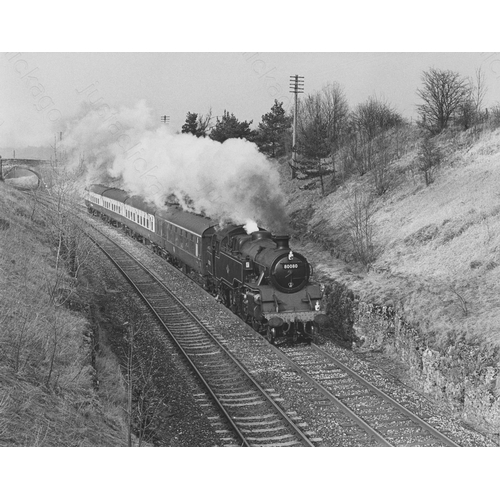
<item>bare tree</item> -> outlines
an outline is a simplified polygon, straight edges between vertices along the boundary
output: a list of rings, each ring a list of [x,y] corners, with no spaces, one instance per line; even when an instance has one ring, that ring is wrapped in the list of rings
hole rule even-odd
[[[393,174],[390,167],[394,154],[393,148],[391,148],[391,139],[388,133],[386,132],[380,134],[377,138],[372,141],[375,152],[374,157],[374,164],[371,171],[373,178],[376,194],[380,196],[387,192],[389,189],[393,180]]]
[[[336,81],[324,87],[321,92],[321,96],[324,103],[324,112],[327,125],[327,141],[329,146],[334,172],[335,170],[335,157],[341,145],[342,138],[346,131],[349,113],[349,109],[343,88]]]
[[[160,373],[162,364],[158,352],[154,347],[148,351],[146,357],[136,345],[140,341],[139,337],[145,332],[146,324],[146,319],[132,301],[129,301],[127,307],[127,320],[124,324],[127,332],[123,363],[126,375],[127,389],[127,438],[128,446],[132,447],[132,434],[136,434],[138,438],[138,447],[142,445],[144,439],[149,431],[154,428],[157,418],[165,403],[166,396],[159,393],[156,383],[156,378]]]
[[[380,153],[380,147],[389,147],[389,142],[385,140],[376,142],[376,138],[391,129],[402,124],[403,120],[402,116],[398,113],[387,103],[375,97],[369,97],[366,102],[359,104],[351,115],[352,129],[355,133],[358,144],[357,170],[362,175],[374,169],[377,161],[377,157]]]
[[[307,96],[300,104],[298,115],[298,124],[299,136],[298,141],[299,149],[304,159],[306,168],[312,168],[320,178],[321,192],[324,197],[325,191],[324,177],[325,173],[325,163],[329,165],[329,173],[335,174],[335,157],[341,145],[341,139],[346,129],[349,110],[343,89],[337,82],[325,86],[321,91]]]
[[[132,445],[132,438],[134,423],[133,398],[135,379],[135,374],[138,368],[138,363],[135,350],[136,338],[143,328],[146,321],[131,299],[126,303],[127,313],[127,320],[123,325],[126,329],[126,335],[124,338],[126,348],[123,349],[123,356],[122,360],[125,373],[127,392],[127,407],[126,411],[127,419],[127,443],[130,448]]]
[[[488,89],[485,83],[485,76],[483,70],[479,67],[476,71],[476,79],[474,87],[474,101],[476,114],[479,115],[482,113],[482,108],[485,96]]]
[[[373,242],[373,217],[374,213],[373,200],[369,194],[358,189],[354,189],[344,207],[344,223],[350,238],[354,258],[365,265],[369,265],[375,258],[375,250]]]
[[[155,381],[156,376],[160,373],[162,361],[159,358],[158,352],[155,349],[148,359],[141,358],[138,368],[138,374],[135,379],[134,392],[134,399],[135,403],[134,410],[134,419],[136,423],[137,432],[139,440],[137,445],[140,447],[148,432],[154,429],[156,422],[158,416],[165,405],[166,396],[159,393]]]
[[[486,92],[485,79],[484,74],[480,68],[476,70],[476,82],[472,79],[468,79],[468,94],[464,97],[463,102],[459,105],[457,113],[457,124],[466,130],[478,124],[482,118],[482,105]]]
[[[200,114],[197,119],[198,129],[203,137],[207,136],[211,129],[212,125],[212,108],[208,108],[210,109],[206,115],[202,115]]]
[[[51,297],[56,306],[60,306],[67,302],[76,289],[77,281],[82,266],[89,261],[93,247],[92,243],[86,235],[84,228],[85,223],[79,220],[73,213],[76,209],[77,200],[81,199],[80,186],[78,178],[82,161],[75,171],[70,168],[64,151],[59,151],[56,140],[53,148],[54,152],[50,165],[51,187],[47,189],[53,204],[51,209],[45,212],[45,223],[49,233],[55,245],[55,273],[48,277]]]
[[[434,180],[434,174],[435,168],[441,163],[441,152],[431,137],[427,133],[423,139],[418,150],[417,156],[418,168],[423,174],[426,186],[430,185]]]
[[[453,117],[470,97],[471,93],[470,82],[466,79],[460,76],[459,73],[448,70],[440,70],[433,68],[423,72],[422,81],[423,87],[417,90],[417,95],[422,99],[424,103],[417,106],[418,111],[421,119],[420,125],[431,133],[435,134],[439,133],[447,127]]]
[[[313,95],[309,95],[300,103],[298,117],[298,125],[299,133],[298,144],[300,152],[303,158],[301,168],[303,171],[308,169],[315,171],[315,175],[319,176],[320,180],[322,197],[325,193],[324,186],[324,159],[329,157],[330,151],[328,137],[328,122],[324,112],[324,103],[319,92]]]

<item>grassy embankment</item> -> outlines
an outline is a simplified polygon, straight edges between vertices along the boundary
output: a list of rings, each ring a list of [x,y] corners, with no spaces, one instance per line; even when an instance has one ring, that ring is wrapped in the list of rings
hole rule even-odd
[[[96,371],[92,366],[91,326],[88,315],[88,299],[81,273],[76,281],[58,258],[52,223],[37,206],[34,212],[25,196],[5,184],[0,182],[0,446],[124,446],[126,439],[123,411],[125,394],[118,365],[112,356],[108,356],[106,347],[101,345],[101,353],[95,360],[100,386],[96,392]]]
[[[390,165],[392,181],[385,195],[373,197],[371,223],[376,258],[367,268],[348,258],[343,260],[332,258],[332,254],[349,255],[352,251],[345,222],[353,190],[373,192],[373,180],[369,172],[362,177],[354,175],[343,185],[321,199],[319,188],[303,190],[310,181],[290,181],[289,169],[282,165],[284,185],[290,199],[289,210],[295,220],[302,218],[302,233],[323,242],[326,251],[318,251],[308,238],[302,240],[317,271],[347,285],[365,302],[396,306],[406,320],[416,327],[428,338],[429,346],[445,347],[459,340],[500,346],[500,159],[500,130],[486,130],[477,137],[470,132],[443,135],[438,139],[443,159],[435,174],[435,181],[427,187],[416,163],[417,151],[416,132],[407,145],[405,154]]]

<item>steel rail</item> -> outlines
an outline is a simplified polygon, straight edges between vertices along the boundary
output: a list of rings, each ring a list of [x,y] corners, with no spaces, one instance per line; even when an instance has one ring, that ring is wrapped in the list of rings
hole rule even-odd
[[[187,313],[196,323],[212,340],[217,346],[239,369],[258,390],[260,394],[268,403],[272,405],[275,409],[306,445],[311,447],[315,446],[306,435],[267,393],[259,383],[237,359],[231,354],[229,350],[218,341],[193,312],[188,309],[182,303],[165,285],[159,277],[152,271],[148,269],[128,252],[124,249],[120,247],[97,229],[96,230],[101,234],[115,247],[122,252],[153,279],[155,283],[161,286],[185,313]],[[251,445],[242,433],[225,408],[223,403],[219,399],[201,373],[191,359],[189,355],[181,345],[169,328],[161,318],[155,308],[139,289],[125,271],[99,242],[89,235],[94,242],[113,263],[133,287],[174,341],[177,346],[186,358],[211,395],[214,399],[224,415],[229,421],[237,434],[247,447]]]
[[[287,363],[298,373],[304,378],[316,389],[325,396],[344,412],[347,416],[357,423],[364,431],[384,447],[393,447],[395,446],[388,441],[376,430],[367,422],[347,406],[338,398],[310,375],[301,367],[291,359],[283,352],[279,348],[272,346],[282,358]]]
[[[402,413],[419,426],[443,443],[450,447],[458,447],[460,446],[436,429],[402,405],[390,396],[381,390],[350,368],[334,357],[334,356],[315,344],[311,344],[312,349],[319,352],[333,362],[337,366],[347,373],[352,377],[383,399],[398,409]]]
[[[90,239],[107,257],[125,278],[153,313],[156,318],[172,339],[202,383],[206,390],[212,397],[218,408],[226,418],[235,433],[246,447],[250,447],[251,445],[242,433],[218,398],[215,394],[210,386],[182,346],[168,328],[153,307],[126,272],[92,235],[87,232],[87,235]],[[112,240],[96,227],[92,228],[110,243],[119,248],[129,256],[136,263],[136,259],[123,249],[117,246]],[[54,203],[52,199],[44,193],[45,196],[41,196],[39,200],[43,204],[48,208]],[[82,213],[75,213],[76,216],[92,227],[91,224],[83,219],[82,215],[87,215],[86,209],[82,206],[78,206],[77,210]],[[71,208],[76,212],[75,207]]]
[[[188,362],[190,366],[199,378],[208,392],[212,397],[219,409],[224,415],[234,431],[245,446],[249,447],[250,444],[237,426],[233,421],[231,417],[199,370],[185,350],[168,328],[150,303],[128,275],[110,254],[91,235],[90,237],[96,246],[102,251],[121,273],[132,287],[153,313],[162,326],[169,334],[172,340]]]

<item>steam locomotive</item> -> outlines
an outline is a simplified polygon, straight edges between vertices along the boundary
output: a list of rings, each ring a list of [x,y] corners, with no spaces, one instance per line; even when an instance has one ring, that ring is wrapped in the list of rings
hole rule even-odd
[[[187,274],[192,274],[223,303],[260,333],[265,334],[272,344],[278,339],[290,340],[294,343],[300,340],[310,341],[315,331],[327,321],[321,305],[322,288],[310,281],[312,269],[306,258],[290,249],[288,236],[274,235],[261,228],[248,235],[242,225],[230,225],[220,228],[216,222],[204,216],[182,210],[178,204],[169,204],[160,209],[120,189],[94,184],[85,190],[85,204],[91,214],[98,215],[150,246],[157,253],[179,267]]]

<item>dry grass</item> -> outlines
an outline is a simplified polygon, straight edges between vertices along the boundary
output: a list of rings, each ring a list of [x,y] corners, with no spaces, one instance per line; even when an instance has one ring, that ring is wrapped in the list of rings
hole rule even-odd
[[[396,304],[403,309],[406,318],[416,325],[435,342],[442,344],[462,338],[470,340],[484,340],[500,345],[500,210],[500,130],[483,132],[479,138],[469,132],[442,137],[440,145],[445,159],[436,174],[435,182],[427,187],[414,167],[415,149],[410,148],[408,153],[392,166],[397,178],[396,186],[383,196],[375,198],[375,206],[373,239],[377,250],[377,258],[368,272],[355,264],[336,261],[327,254],[311,256],[316,268],[347,284],[365,300],[381,304]],[[342,231],[344,207],[354,187],[371,189],[370,178],[355,178],[322,200],[317,191],[301,191],[298,197],[297,183],[285,182],[286,187],[294,201],[290,205],[291,211],[313,205],[316,210],[308,226],[308,230],[319,230],[327,240],[335,242],[335,249],[349,253]]]
[[[124,435],[119,405],[115,395],[109,396],[121,379],[119,372],[110,368],[108,378],[103,372],[102,387],[113,386],[96,394],[93,387],[94,370],[91,365],[88,320],[82,313],[68,308],[70,302],[62,303],[57,294],[77,291],[75,280],[61,267],[55,268],[55,249],[48,229],[47,219],[36,212],[32,221],[30,205],[20,193],[0,183],[0,219],[4,221],[0,230],[0,444],[11,446],[115,446],[124,444]],[[102,365],[113,362],[104,357],[98,361]],[[78,301],[78,294],[74,292],[74,298]]]

